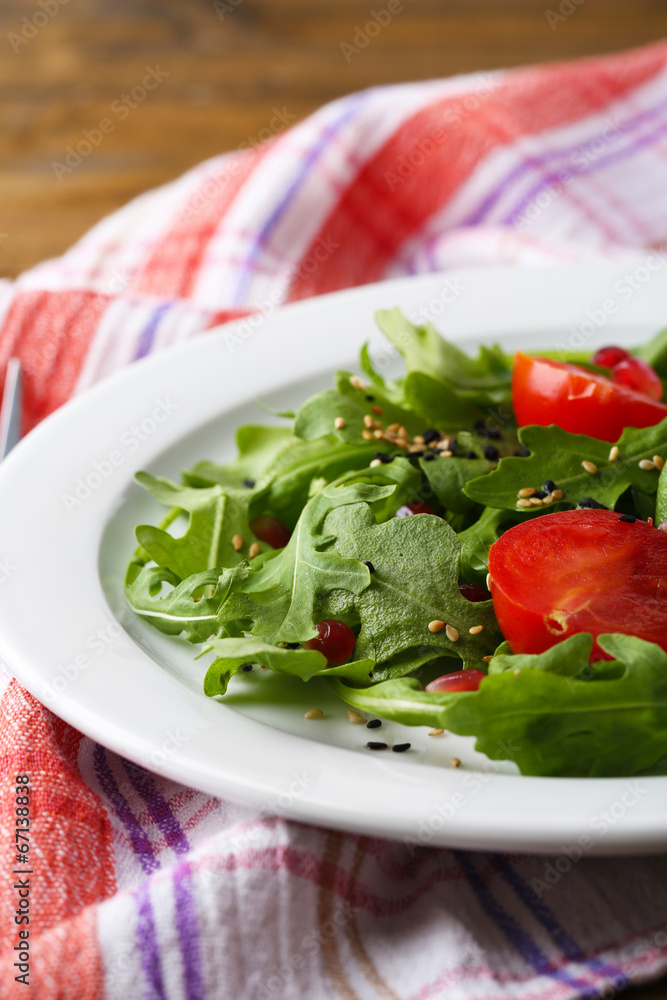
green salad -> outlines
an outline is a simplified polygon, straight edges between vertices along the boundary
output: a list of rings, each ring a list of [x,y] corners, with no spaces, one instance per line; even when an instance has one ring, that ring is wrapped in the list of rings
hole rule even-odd
[[[655,529],[667,516],[667,418],[642,428],[628,426],[616,440],[564,429],[560,420],[544,426],[518,421],[512,394],[515,359],[496,346],[484,347],[472,358],[444,338],[429,324],[413,326],[397,308],[377,313],[377,323],[405,364],[405,376],[392,382],[375,370],[367,346],[361,350],[360,374],[339,370],[334,387],[306,399],[295,413],[278,414],[284,425],[246,425],[237,430],[238,458],[223,466],[204,459],[182,473],[180,484],[140,471],[135,479],[168,509],[161,524],[136,527],[138,546],[128,565],[125,595],[135,613],[165,634],[186,638],[211,660],[203,686],[207,696],[224,695],[235,672],[254,664],[307,681],[321,676],[351,708],[411,726],[428,726],[477,737],[476,748],[492,759],[512,759],[524,775],[627,776],[655,765],[667,752],[667,563],[651,576],[651,629],[629,630],[621,616],[612,626],[586,631],[586,600],[541,650],[526,653],[500,624],[510,586],[489,578],[489,549],[518,527],[560,524],[555,516],[612,518],[614,531],[653,528],[651,537],[667,544],[667,533]],[[539,355],[556,373],[575,368],[605,387],[612,370],[583,353]],[[633,353],[667,380],[667,331]],[[536,599],[569,559],[562,555],[531,576]],[[605,574],[598,572],[598,590],[605,590]]]

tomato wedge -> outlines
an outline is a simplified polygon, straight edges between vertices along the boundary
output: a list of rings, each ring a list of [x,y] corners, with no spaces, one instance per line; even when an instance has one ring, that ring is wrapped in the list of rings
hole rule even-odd
[[[519,426],[534,424],[545,426],[556,424],[568,432],[585,434],[602,440],[616,442],[627,425],[640,428],[655,425],[667,417],[667,405],[655,401],[625,385],[615,383],[601,375],[592,373],[576,365],[529,356],[517,351],[515,359],[512,384],[513,406]]]
[[[625,520],[616,512],[604,510],[577,510],[544,515],[510,528],[490,548],[489,567],[494,608],[501,629],[513,653],[540,653],[576,632],[588,632],[595,637],[603,633],[617,632],[654,642],[667,652],[667,534],[640,520]],[[591,660],[609,658],[595,643]]]

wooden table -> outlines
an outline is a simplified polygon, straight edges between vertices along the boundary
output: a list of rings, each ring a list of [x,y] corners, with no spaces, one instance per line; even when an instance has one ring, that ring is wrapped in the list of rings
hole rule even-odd
[[[667,35],[667,5],[661,0],[584,0],[568,17],[549,23],[547,10],[559,11],[560,0],[403,0],[403,10],[364,50],[346,59],[340,45],[354,41],[355,28],[368,20],[370,11],[387,5],[356,0],[138,0],[44,0],[50,15],[30,0],[5,0],[0,11],[0,28],[4,49],[0,67],[0,112],[3,141],[0,156],[0,275],[13,276],[40,260],[60,253],[100,218],[140,192],[170,179],[204,158],[252,141],[278,111],[297,120],[334,97],[368,86],[606,52],[645,43]],[[75,144],[111,116],[114,127],[71,173],[52,166],[64,161],[68,145]],[[149,67],[165,78],[123,117],[110,109],[143,80]],[[639,1000],[667,1000],[667,985],[660,984],[632,993]]]

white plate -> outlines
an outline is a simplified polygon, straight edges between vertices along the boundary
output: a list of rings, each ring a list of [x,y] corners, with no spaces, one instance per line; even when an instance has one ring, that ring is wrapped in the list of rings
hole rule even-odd
[[[303,683],[261,671],[235,678],[226,701],[206,699],[201,689],[205,666],[188,643],[163,636],[127,612],[122,595],[123,570],[134,545],[133,526],[162,516],[162,508],[132,482],[138,469],[173,477],[199,458],[231,458],[234,430],[240,422],[268,420],[253,401],[257,393],[276,407],[292,406],[329,381],[334,368],[354,366],[359,347],[366,338],[384,350],[373,320],[374,309],[400,305],[410,317],[427,311],[443,332],[469,346],[501,338],[505,346],[551,348],[574,337],[572,346],[634,341],[650,335],[667,319],[667,270],[637,259],[636,266],[602,265],[525,270],[498,268],[397,280],[330,295],[283,308],[258,322],[231,324],[130,367],[68,403],[29,435],[0,467],[1,579],[0,653],[21,682],[63,719],[118,753],[185,784],[317,824],[434,845],[545,852],[580,846],[585,854],[659,850],[667,847],[667,777],[657,774],[637,779],[546,779],[521,777],[510,765],[492,765],[472,750],[472,740],[449,735],[428,739],[425,731],[385,723],[381,731],[387,742],[409,739],[414,750],[401,756],[364,750],[370,731],[347,722],[346,706],[330,695],[324,682]],[[307,723],[303,711],[316,705],[325,709],[325,719]],[[448,762],[456,754],[464,763],[457,771]]]

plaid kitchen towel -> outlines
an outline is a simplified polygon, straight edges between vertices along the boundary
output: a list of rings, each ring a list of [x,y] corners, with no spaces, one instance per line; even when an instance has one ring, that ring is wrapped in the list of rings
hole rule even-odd
[[[460,1000],[545,1000],[584,996],[612,997],[625,985],[667,971],[667,859],[580,859],[575,849],[550,859],[430,849],[309,827],[201,794],[133,765],[73,730],[35,700],[5,670],[0,681],[0,819],[6,871],[0,883],[0,997],[213,1000]],[[0,372],[11,355],[20,357],[25,374],[24,429],[28,430],[72,395],[134,360],[235,317],[274,310],[278,304],[388,277],[483,263],[539,264],[642,251],[662,257],[667,236],[667,43],[633,52],[577,62],[372,89],[337,101],[280,133],[285,116],[277,109],[272,138],[256,148],[216,157],[105,219],[61,257],[0,285]],[[32,894],[29,898],[29,976],[23,976],[18,934],[27,896],[8,875],[16,824],[14,775],[31,774]]]

